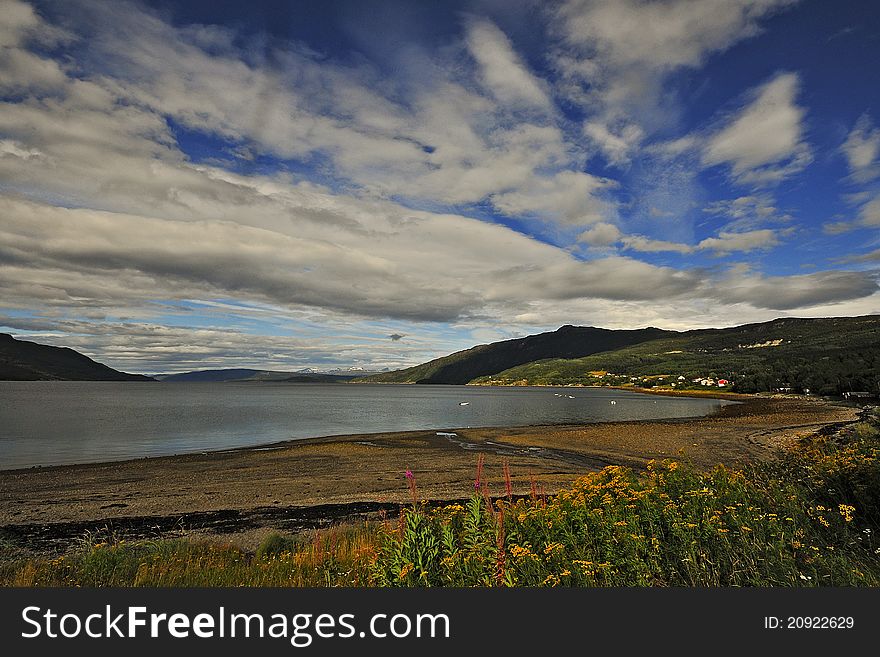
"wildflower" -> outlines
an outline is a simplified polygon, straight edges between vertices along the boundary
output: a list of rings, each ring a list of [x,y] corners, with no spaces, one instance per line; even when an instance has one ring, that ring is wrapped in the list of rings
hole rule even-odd
[[[853,514],[856,508],[850,505],[843,504],[839,504],[839,511],[840,515],[844,518],[845,522],[851,522],[853,518]]]
[[[525,558],[534,556],[531,552],[527,547],[523,547],[516,544],[511,544],[509,551],[510,555],[514,558]]]
[[[407,481],[411,496],[414,506],[416,503],[418,498],[416,485],[415,478],[411,470],[407,468],[405,473],[405,477]]]
[[[803,581],[808,581],[812,579],[812,577],[803,575],[804,574],[800,574],[800,579],[805,580]]]
[[[560,582],[560,578],[553,574],[551,574],[546,577],[542,583],[542,586],[557,586]]]

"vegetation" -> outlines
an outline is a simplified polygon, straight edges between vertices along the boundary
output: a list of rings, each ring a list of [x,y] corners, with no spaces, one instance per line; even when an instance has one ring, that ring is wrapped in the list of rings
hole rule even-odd
[[[690,331],[615,350],[576,359],[556,359],[534,362],[476,379],[474,383],[509,385],[591,385],[628,382],[631,376],[666,376],[670,382],[682,375],[688,384],[696,377],[724,378],[733,382],[732,391],[749,393],[788,388],[798,392],[809,390],[816,394],[839,394],[849,391],[880,392],[880,317],[868,316],[852,318],[811,319],[784,319],[726,329]],[[613,372],[617,377],[597,377],[596,372]]]
[[[134,542],[117,541],[112,536],[86,535],[79,549],[69,554],[52,559],[25,558],[20,555],[0,559],[0,584],[7,586],[67,586],[222,587],[245,586],[311,587],[322,586],[363,586],[372,583],[371,565],[376,533],[375,527],[367,524],[314,533],[308,540],[274,534],[266,539],[254,555],[232,545],[182,539]]]
[[[478,346],[446,356],[412,368],[360,378],[355,382],[457,384],[465,384],[476,378],[497,373],[518,365],[548,358],[575,358],[628,346],[667,335],[674,335],[674,332],[653,328],[633,330],[612,330],[589,327],[564,326],[556,331]]]
[[[734,471],[721,466],[705,474],[673,461],[654,462],[641,474],[617,466],[583,477],[552,498],[534,493],[518,501],[510,495],[509,475],[505,469],[506,497],[493,501],[480,465],[470,502],[434,508],[417,500],[415,482],[407,473],[415,501],[393,522],[337,529],[313,535],[309,541],[271,535],[254,555],[233,547],[183,541],[163,541],[131,544],[86,540],[82,550],[49,561],[9,554],[0,567],[0,583],[8,585],[163,586],[640,586],[880,586],[880,425],[873,417],[829,435],[809,437],[774,461]]]

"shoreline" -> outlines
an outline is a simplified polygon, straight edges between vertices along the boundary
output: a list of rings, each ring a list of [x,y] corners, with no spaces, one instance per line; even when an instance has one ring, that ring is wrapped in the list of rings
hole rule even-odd
[[[547,423],[530,425],[510,425],[466,427],[446,429],[429,428],[410,430],[370,432],[351,434],[332,434],[301,438],[288,438],[283,440],[206,450],[202,449],[171,454],[129,457],[104,461],[87,461],[76,463],[40,464],[8,468],[0,468],[0,475],[38,470],[43,471],[61,468],[75,468],[83,466],[98,466],[178,458],[187,456],[232,453],[246,451],[266,451],[283,448],[290,445],[341,440],[374,435],[408,434],[419,432],[451,432],[478,429],[510,429],[545,428],[573,426],[569,423]],[[708,398],[741,403],[760,396],[699,390],[693,391],[657,390],[627,386],[496,386],[501,387],[569,388],[609,389],[648,395],[680,397],[691,397],[697,399],[704,399]],[[622,424],[634,422],[677,422],[712,417],[722,410],[723,406],[707,414],[673,418],[660,418],[652,420],[620,420],[612,424]],[[584,427],[595,424],[608,424],[608,421],[584,423]],[[410,384],[384,383],[379,385],[418,385]]]
[[[251,544],[272,531],[320,527],[332,522],[364,521],[410,500],[404,473],[409,468],[415,475],[420,498],[432,500],[457,500],[470,495],[477,454],[485,455],[485,474],[494,493],[504,491],[503,464],[510,464],[514,494],[528,494],[534,484],[550,495],[583,474],[616,464],[642,470],[650,459],[682,459],[703,470],[720,463],[732,466],[767,458],[801,436],[859,420],[860,409],[823,400],[751,397],[724,406],[709,416],[646,421],[636,420],[575,425],[475,428],[443,432],[430,430],[348,435],[305,439],[212,452],[0,471],[0,539],[25,549],[62,552],[87,532],[110,528],[128,539],[194,535]]]

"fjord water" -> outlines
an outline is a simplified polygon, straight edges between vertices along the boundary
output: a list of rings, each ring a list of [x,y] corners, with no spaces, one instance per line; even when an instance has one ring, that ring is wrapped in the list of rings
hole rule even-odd
[[[726,403],[722,400],[655,396],[608,389],[582,388],[496,387],[354,384],[86,382],[0,382],[0,469],[119,460],[260,445],[290,439],[345,434],[430,429],[551,424],[689,417],[706,415]]]

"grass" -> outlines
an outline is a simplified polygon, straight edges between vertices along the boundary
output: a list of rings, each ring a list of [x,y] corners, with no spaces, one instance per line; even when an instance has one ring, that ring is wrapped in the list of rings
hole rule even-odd
[[[0,564],[0,586],[35,586],[212,587],[262,586],[279,587],[362,586],[371,583],[372,547],[376,531],[372,525],[364,524],[315,532],[308,538],[272,534],[265,540],[254,555],[233,545],[183,539],[133,542],[128,543],[111,539],[95,542],[85,541],[81,548],[69,554],[52,559],[12,559]]]
[[[0,584],[18,586],[679,586],[876,586],[880,584],[880,434],[877,419],[869,419],[829,435],[811,437],[773,461],[735,470],[719,466],[709,472],[699,472],[673,461],[653,462],[644,473],[613,466],[581,478],[557,495],[491,500],[479,466],[473,495],[467,503],[436,507],[414,500],[395,521],[337,528],[305,537],[270,536],[254,554],[233,546],[183,540],[130,543],[86,539],[80,550],[51,560],[24,557],[1,545],[5,557],[0,565]]]

